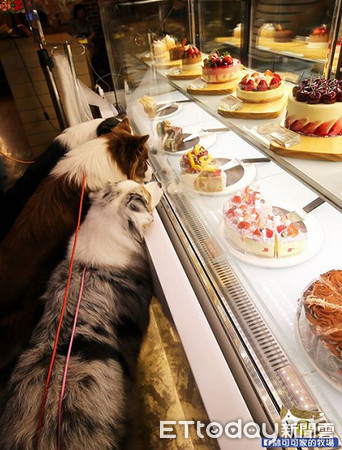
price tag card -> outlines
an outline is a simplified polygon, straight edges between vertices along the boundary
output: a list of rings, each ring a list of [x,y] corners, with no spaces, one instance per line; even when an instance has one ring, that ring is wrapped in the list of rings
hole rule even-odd
[[[235,111],[241,109],[243,106],[243,101],[232,95],[229,95],[220,100],[220,109],[225,109],[229,111]]]
[[[278,129],[270,133],[269,135],[271,139],[272,140],[286,148],[293,147],[291,146],[298,145],[300,142],[300,135],[297,133],[283,127],[279,127]]]
[[[193,81],[192,82],[189,87],[192,89],[201,89],[207,86],[207,82],[200,78],[198,78]]]

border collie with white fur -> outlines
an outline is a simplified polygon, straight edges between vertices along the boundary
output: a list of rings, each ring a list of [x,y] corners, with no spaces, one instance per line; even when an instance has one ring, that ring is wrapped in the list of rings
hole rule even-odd
[[[4,379],[8,376],[12,359],[21,352],[27,343],[35,326],[41,315],[43,306],[39,300],[46,287],[46,283],[53,269],[64,256],[67,242],[76,227],[83,174],[86,176],[85,194],[103,189],[108,182],[114,182],[126,179],[150,181],[152,173],[147,163],[148,153],[146,143],[148,136],[133,136],[127,117],[110,133],[86,143],[68,152],[59,162],[47,178],[42,182],[26,204],[10,231],[0,244],[0,367],[8,366],[4,373]]]
[[[0,222],[0,242],[9,231],[17,217],[22,210],[25,204],[38,186],[49,173],[66,152],[81,145],[86,142],[104,134],[110,133],[116,125],[120,123],[119,119],[114,117],[106,119],[95,119],[66,129],[60,135],[56,137],[52,143],[25,172],[12,188],[5,192],[0,201],[0,207],[2,214],[2,219]]]
[[[132,406],[133,384],[141,343],[149,322],[149,306],[152,294],[152,286],[143,238],[145,230],[153,220],[153,209],[161,198],[162,191],[158,183],[152,182],[142,186],[132,181],[121,181],[96,194],[91,194],[92,204],[84,221],[80,228],[69,294],[52,377],[50,383],[39,445],[39,450],[53,450],[57,448],[58,405],[64,367],[74,315],[79,294],[82,271],[86,268],[84,287],[73,344],[63,404],[61,442],[64,449],[106,450],[122,448],[126,439]],[[21,355],[11,378],[0,422],[0,448],[4,450],[37,449],[37,426],[47,371],[64,296],[73,239],[70,240],[68,257],[62,261],[53,274],[43,297],[45,307],[43,316],[32,336],[29,348]]]

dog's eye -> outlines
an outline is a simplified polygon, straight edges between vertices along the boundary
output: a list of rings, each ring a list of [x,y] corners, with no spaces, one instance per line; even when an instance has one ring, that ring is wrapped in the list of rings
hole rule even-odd
[[[144,197],[138,194],[134,193],[135,194],[131,194],[128,201],[128,205],[131,210],[138,212],[142,211],[143,209],[147,209],[147,203]]]
[[[140,209],[139,206],[135,203],[131,202],[133,203],[130,203],[129,208],[132,210],[137,212],[141,210]]]

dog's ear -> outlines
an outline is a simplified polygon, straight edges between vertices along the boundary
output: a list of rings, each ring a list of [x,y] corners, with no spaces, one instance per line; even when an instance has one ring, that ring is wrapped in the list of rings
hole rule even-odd
[[[128,117],[125,117],[115,128],[113,131],[123,130],[129,132],[131,135],[132,131],[131,126]]]
[[[129,166],[128,175],[128,179],[135,180],[136,178],[136,173],[139,162],[144,156],[144,152],[147,160],[148,151],[145,145],[148,139],[149,139],[149,135],[139,136],[135,136],[131,135],[127,142],[126,151],[126,158],[128,162],[128,168]]]

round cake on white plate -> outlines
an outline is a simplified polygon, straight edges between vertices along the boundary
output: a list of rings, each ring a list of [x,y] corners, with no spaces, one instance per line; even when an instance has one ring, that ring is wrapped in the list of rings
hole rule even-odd
[[[258,72],[248,74],[238,83],[236,94],[238,98],[248,103],[263,103],[275,101],[284,96],[284,82],[279,74],[267,70],[262,74]]]
[[[266,201],[259,189],[248,185],[243,192],[238,192],[230,198],[224,206],[223,212],[225,236],[231,244],[242,252],[262,257],[273,258],[289,257],[301,253],[304,249],[306,244],[307,234],[305,225],[301,222],[293,223],[282,209],[276,207]]]
[[[326,137],[342,136],[342,82],[336,79],[327,80],[323,78],[318,78],[314,80],[310,79],[305,80],[293,88],[292,96],[291,94],[288,99],[285,127],[307,136]]]

